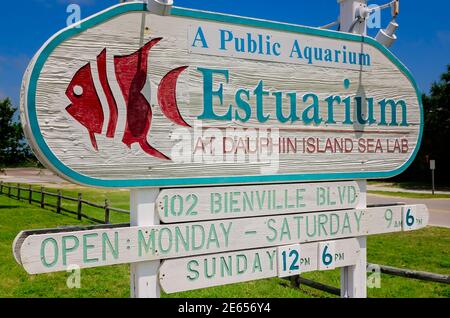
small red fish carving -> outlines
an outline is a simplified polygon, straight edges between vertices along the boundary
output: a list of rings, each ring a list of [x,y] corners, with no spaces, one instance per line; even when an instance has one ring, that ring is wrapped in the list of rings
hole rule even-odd
[[[138,143],[143,151],[154,157],[166,160],[171,159],[148,143],[147,136],[151,128],[152,114],[151,106],[142,93],[144,87],[147,80],[148,58],[151,50],[163,38],[154,38],[147,43],[137,51],[129,55],[123,56],[114,56],[115,75],[126,104],[126,123],[122,141],[129,149],[133,143]],[[93,148],[98,151],[98,147],[95,134],[101,134],[104,122],[104,114],[101,102],[95,87],[90,62],[76,72],[66,91],[66,95],[72,103],[66,107],[67,112],[76,120],[87,129]],[[191,127],[182,117],[178,108],[176,96],[176,89],[178,77],[189,66],[182,66],[171,71],[164,76],[159,85],[157,93],[157,99],[162,112],[169,120],[178,125]],[[118,117],[118,107],[107,78],[106,55],[106,48],[97,57],[97,66],[99,79],[109,107],[109,120],[106,133],[107,138],[113,138],[117,127]]]

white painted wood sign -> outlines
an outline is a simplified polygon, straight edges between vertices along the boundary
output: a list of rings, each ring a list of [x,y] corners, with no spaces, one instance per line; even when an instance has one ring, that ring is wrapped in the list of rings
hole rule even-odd
[[[77,265],[82,268],[174,258],[239,250],[278,246],[308,242],[330,240],[409,230],[411,226],[402,224],[405,213],[413,218],[416,228],[425,227],[428,222],[428,209],[423,205],[398,206],[322,212],[222,220],[206,222],[191,222],[187,223],[111,229],[55,233],[32,235],[25,238],[20,233],[13,250],[20,251],[19,260],[27,272],[33,274],[66,270],[69,265]]]
[[[223,253],[190,257],[164,261],[159,271],[159,281],[163,290],[167,293],[172,293],[209,287],[249,281],[274,277],[282,277],[291,276],[306,272],[314,271],[319,269],[318,256],[318,243],[306,243],[287,246],[247,250],[229,253]],[[332,241],[337,248],[332,256],[332,261],[335,267],[349,266],[355,264],[360,249],[355,238]],[[299,253],[289,254],[293,250]],[[283,255],[283,251],[289,252]]]
[[[360,190],[358,183],[354,181],[342,182],[314,183],[272,185],[215,187],[201,188],[166,189],[160,192],[156,200],[156,207],[162,222],[167,223],[174,223],[192,221],[220,219],[295,213],[357,208],[359,202]]]
[[[56,33],[35,55],[25,74],[21,94],[21,113],[25,134],[35,153],[44,164],[63,177],[84,185],[106,187],[178,187],[199,185],[230,184],[292,183],[303,181],[363,179],[391,177],[404,171],[415,158],[421,140],[423,119],[420,93],[411,74],[395,56],[372,38],[294,25],[178,8],[173,8],[170,16],[160,16],[147,11],[144,3],[133,2],[114,6]]]

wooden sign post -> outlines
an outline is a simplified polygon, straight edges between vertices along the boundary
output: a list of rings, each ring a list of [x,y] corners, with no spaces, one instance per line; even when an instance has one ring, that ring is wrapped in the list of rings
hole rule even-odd
[[[154,260],[152,261],[144,261],[136,263],[131,263],[130,273],[131,293],[132,298],[160,298],[160,286],[158,280],[158,273],[160,262],[159,260]],[[130,191],[130,226],[151,226],[160,224],[159,219],[155,206],[156,198],[159,192],[159,189],[134,189]]]
[[[367,236],[361,236],[356,238],[359,250],[359,254],[355,263],[350,266],[344,267],[341,269],[340,284],[342,298],[367,298],[367,275],[366,271],[367,263],[367,254],[366,250],[367,246]],[[357,208],[366,208],[367,204],[367,182],[365,181],[358,181],[361,190],[361,194]]]
[[[371,208],[278,215],[199,222],[159,224],[155,206],[158,190],[132,190],[131,199],[133,227],[110,227],[94,230],[75,231],[55,230],[20,233],[14,242],[13,248],[16,261],[30,274],[47,273],[66,270],[68,266],[76,265],[80,268],[85,268],[127,263],[131,263],[131,275],[132,297],[159,297],[159,280],[168,292],[183,290],[188,287],[197,288],[275,276],[285,276],[311,270],[325,270],[343,266],[342,279],[342,297],[365,297],[366,260],[365,243],[366,235],[415,230],[426,226],[429,216],[425,205],[400,205]],[[199,280],[200,262],[215,272],[220,270],[221,276],[212,281],[206,282]],[[192,278],[174,288],[173,283],[181,276]],[[163,267],[159,269],[159,260],[175,259],[166,261]],[[210,273],[203,269],[202,275],[208,277]],[[246,269],[253,265],[251,275]]]
[[[293,275],[308,271],[341,268],[341,297],[366,297],[366,235],[415,230],[428,223],[428,211],[424,205],[412,205],[366,208],[366,179],[392,177],[404,171],[413,161],[419,149],[423,128],[423,110],[420,92],[411,74],[395,56],[378,42],[367,36],[181,8],[166,6],[164,1],[123,3],[109,8],[59,32],[49,39],[32,60],[24,76],[21,94],[21,117],[26,137],[35,154],[44,165],[66,179],[86,186],[130,189],[130,227],[106,227],[101,229],[80,231],[45,230],[19,233],[13,245],[14,257],[31,275],[65,270],[70,264],[84,268],[131,263],[131,297],[160,297],[160,284],[167,293],[269,277]],[[340,16],[344,20],[355,15],[350,13]]]

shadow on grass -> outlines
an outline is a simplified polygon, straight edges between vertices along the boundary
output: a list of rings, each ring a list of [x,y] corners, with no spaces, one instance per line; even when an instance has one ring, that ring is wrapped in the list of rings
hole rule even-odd
[[[71,218],[77,220],[77,213],[73,211],[70,212],[66,211],[62,211],[58,214],[55,209],[54,207],[47,205],[46,204],[44,208],[40,207],[40,204],[35,204],[35,202],[33,202],[30,206],[39,208],[47,212],[56,214]],[[3,209],[13,209],[24,208],[23,206],[17,205],[0,205],[0,210]],[[96,221],[92,220],[89,220],[89,218],[83,217],[83,221],[87,223],[88,224],[104,224],[101,222]],[[22,202],[27,203],[29,202],[20,200],[19,202]]]
[[[0,205],[0,209],[10,209],[19,208],[22,206],[14,205]]]
[[[397,182],[392,184],[395,186],[403,189],[412,190],[424,190],[432,192],[431,191],[431,184],[427,183],[409,182]],[[436,190],[439,191],[450,191],[450,187],[448,186],[436,186]]]

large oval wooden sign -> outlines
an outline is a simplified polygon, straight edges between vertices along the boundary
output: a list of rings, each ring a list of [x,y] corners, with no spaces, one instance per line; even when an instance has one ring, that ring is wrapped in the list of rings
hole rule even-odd
[[[25,74],[22,92],[22,119],[28,140],[41,161],[60,175],[84,185],[110,187],[154,187],[223,184],[296,182],[301,181],[376,178],[391,177],[404,171],[414,159],[420,144],[423,122],[421,101],[417,86],[409,71],[386,49],[371,38],[293,25],[177,8],[173,8],[170,16],[160,16],[147,11],[143,3],[127,3],[112,7],[56,34],[37,53]]]

